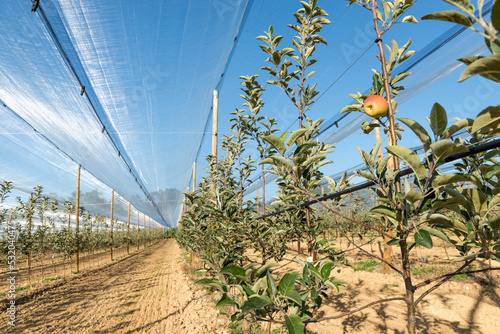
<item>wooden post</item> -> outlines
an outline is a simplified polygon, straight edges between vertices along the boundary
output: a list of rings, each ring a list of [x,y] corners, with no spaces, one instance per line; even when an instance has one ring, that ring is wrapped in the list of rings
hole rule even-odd
[[[151,235],[151,217],[149,217],[149,231],[148,233],[149,237],[150,245],[152,244]]]
[[[214,89],[213,94],[213,121],[212,142],[212,153],[213,163],[217,163],[217,155],[218,133],[218,91]],[[212,189],[215,189],[215,180],[213,174],[212,177],[212,186],[211,184]]]
[[[143,232],[145,233],[143,233],[145,236],[146,232],[146,217],[144,213],[143,215]],[[146,248],[147,244],[145,240],[144,244],[144,248]]]
[[[197,170],[196,166],[196,162],[194,162],[193,167],[193,178],[192,187],[193,193],[196,189],[196,174]]]
[[[184,215],[188,210],[188,201],[187,197],[185,197],[185,201],[184,205],[185,205],[184,211]],[[187,190],[187,194],[190,194],[190,189],[188,186]]]
[[[130,217],[131,205],[129,202],[128,209],[128,215],[127,232],[127,254],[129,254],[129,250],[130,236]]]
[[[114,204],[114,190],[112,190],[111,200],[110,225],[110,260],[113,261],[113,222]]]
[[[137,250],[139,250],[139,226],[140,214],[138,210],[137,215],[137,243],[136,241],[137,245]]]
[[[76,218],[75,222],[76,226],[76,233],[75,231],[76,237],[75,258],[75,271],[79,273],[79,217],[80,195],[80,175],[81,167],[79,164],[77,171],[77,175],[76,196]]]
[[[259,193],[257,188],[256,193],[256,197],[257,213],[260,214],[260,208],[259,203],[260,205],[259,198]]]

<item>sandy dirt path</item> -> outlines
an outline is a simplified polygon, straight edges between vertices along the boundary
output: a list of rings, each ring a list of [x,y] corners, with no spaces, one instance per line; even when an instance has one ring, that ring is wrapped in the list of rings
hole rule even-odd
[[[182,268],[181,251],[173,240],[165,240],[125,260],[85,277],[76,279],[56,288],[49,290],[17,306],[16,323],[15,329],[9,327],[4,314],[0,322],[0,333],[175,333],[206,333],[223,324],[226,320],[217,316],[218,311],[214,310],[205,291],[197,288],[193,288]],[[217,328],[218,334],[225,331]]]
[[[8,327],[5,312],[0,320],[0,333],[148,333],[183,334],[231,333],[224,325],[228,318],[219,315],[219,311],[214,308],[213,300],[218,298],[217,293],[211,295],[205,290],[193,285],[193,278],[178,245],[172,240],[164,240],[146,249],[82,277],[76,277],[71,280],[17,304],[16,328]],[[420,333],[495,334],[500,332],[500,290],[499,286],[500,272],[492,273],[492,282],[477,278],[450,282],[433,293],[418,307],[418,325]],[[333,276],[349,282],[348,286],[341,287],[340,293],[332,293],[330,298],[326,300],[317,317],[337,315],[383,297],[404,295],[401,279],[392,274],[384,275],[379,272],[356,271],[344,267],[339,274],[335,269]],[[403,302],[394,302],[375,306],[344,318],[307,325],[307,334],[383,333],[401,334],[406,332],[405,307]],[[296,262],[290,262],[275,271],[279,275],[282,270],[298,270]],[[434,254],[424,250],[425,256],[430,260],[434,259]]]

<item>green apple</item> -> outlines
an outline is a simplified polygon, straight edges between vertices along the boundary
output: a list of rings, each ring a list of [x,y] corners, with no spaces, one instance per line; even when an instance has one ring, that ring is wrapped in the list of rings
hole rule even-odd
[[[363,109],[366,114],[372,117],[377,119],[386,115],[389,107],[387,102],[382,96],[378,95],[371,95],[364,101],[364,105]]]

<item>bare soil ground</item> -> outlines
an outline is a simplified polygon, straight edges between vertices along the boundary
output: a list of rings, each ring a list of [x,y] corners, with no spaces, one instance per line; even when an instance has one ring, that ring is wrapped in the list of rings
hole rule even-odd
[[[42,258],[38,256],[33,256],[32,264],[30,269],[31,283],[36,285],[40,283],[45,279],[50,279],[58,276],[63,277],[72,274],[76,269],[74,256],[66,259],[58,254],[53,259],[49,252]],[[90,268],[104,265],[110,261],[109,249],[104,250],[96,250],[93,254],[83,253],[80,254],[80,271]],[[26,265],[26,261],[25,256],[17,255],[17,261],[16,265],[17,269],[16,286],[20,287],[29,285],[28,269]],[[0,297],[8,288],[6,262],[4,257],[0,277]],[[116,259],[127,255],[127,251],[126,246],[113,250],[113,257]],[[130,247],[130,253],[135,251],[137,248],[135,245]],[[139,249],[143,249],[144,246],[141,244]]]
[[[34,296],[18,299],[16,306],[16,328],[8,326],[4,311],[0,320],[0,333],[208,333],[231,333],[224,325],[228,319],[214,308],[213,299],[218,297],[199,287],[193,286],[192,272],[185,264],[185,258],[175,241],[167,240],[93,272],[79,276]],[[500,332],[500,274],[496,272],[489,276],[481,274],[459,280],[452,280],[429,295],[418,308],[418,326],[421,333],[470,333],[495,334]],[[382,275],[379,265],[373,267],[373,272],[355,270],[343,266],[339,274],[335,269],[331,275],[349,282],[348,286],[341,287],[340,293],[333,293],[320,310],[320,316],[331,316],[347,311],[383,297],[401,296],[404,290],[401,278],[394,274]],[[399,301],[378,305],[343,318],[307,325],[307,333],[327,334],[334,333],[406,333],[405,304]],[[419,250],[418,256],[426,256],[426,264],[416,264],[417,270],[431,265],[436,273],[443,266],[457,266],[448,262],[440,248]],[[366,259],[360,252],[350,255],[351,264]],[[285,262],[277,272],[297,268],[295,262]],[[430,275],[421,269],[416,281],[421,281]],[[477,264],[477,269],[486,264]],[[395,252],[394,262],[399,256]],[[378,252],[375,242],[374,253]]]

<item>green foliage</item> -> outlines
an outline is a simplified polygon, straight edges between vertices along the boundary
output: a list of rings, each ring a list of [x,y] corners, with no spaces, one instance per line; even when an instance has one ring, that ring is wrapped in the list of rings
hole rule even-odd
[[[326,179],[331,192],[345,190],[350,181],[345,173],[338,182],[323,176],[320,168],[332,162],[326,159],[333,147],[315,140],[323,120],[311,120],[307,115],[319,93],[311,79],[315,73],[310,69],[318,60],[312,57],[318,45],[327,43],[319,34],[323,26],[330,23],[315,0],[301,2],[302,7],[294,15],[296,23],[288,26],[295,32],[290,47],[280,47],[284,37],[276,34],[273,26],[257,39],[263,42],[260,47],[267,56],[267,66],[261,68],[273,77],[268,83],[280,87],[298,111],[300,128],[279,134],[275,120],[261,116],[264,90],[255,76],[241,77],[243,105],[246,109],[236,109],[231,120],[232,135],[223,137],[222,148],[225,154],[217,161],[209,156],[210,167],[195,193],[185,194],[187,207],[176,236],[178,242],[185,250],[198,254],[205,267],[197,271],[206,275],[196,282],[219,292],[216,307],[232,306],[231,322],[237,323],[243,319],[264,320],[284,319],[289,333],[303,333],[305,321],[313,317],[332,288],[338,291],[340,282],[330,279],[331,270],[345,258],[321,234],[333,228],[356,247],[355,236],[364,237],[368,232],[393,237],[387,244],[399,247],[403,258],[401,267],[393,264],[392,268],[404,278],[409,315],[421,299],[414,300],[414,291],[427,283],[413,286],[412,275],[420,275],[409,261],[409,253],[418,246],[433,248],[436,237],[453,245],[462,254],[453,260],[465,262],[458,272],[480,257],[495,259],[499,258],[500,208],[498,150],[473,155],[457,162],[453,173],[443,174],[441,168],[453,154],[467,152],[469,147],[486,142],[499,133],[498,107],[487,108],[474,119],[461,119],[451,123],[443,106],[437,103],[432,108],[428,120],[432,133],[413,120],[404,117],[397,120],[415,134],[425,148],[423,157],[394,142],[386,148],[388,155],[379,161],[378,153],[384,142],[377,143],[370,152],[358,150],[367,168],[353,173],[374,183],[373,192],[344,195],[335,198],[320,216],[318,206],[303,207],[302,203],[316,196]],[[374,70],[370,95],[378,94],[392,101],[392,110],[396,113],[397,103],[393,100],[404,87],[399,84],[412,73],[393,74],[398,66],[415,54],[410,39],[402,47],[394,40],[380,53],[381,73]],[[276,182],[279,188],[272,206],[277,209],[288,208],[283,214],[257,219],[256,202],[242,200],[251,174],[257,167],[251,157],[244,158],[245,148],[252,140],[260,154],[259,165],[278,177]],[[416,2],[399,0],[390,1],[348,0],[350,5],[355,3],[373,12],[379,39],[397,22],[416,23],[416,18],[405,13]],[[284,272],[280,278],[272,269],[286,254],[291,252],[286,243],[305,239],[308,243],[308,255],[321,254],[327,259],[314,264],[297,259],[303,271]],[[449,1],[463,11],[462,15],[441,13],[425,18],[444,19],[468,26],[470,20],[477,21],[469,1]],[[496,79],[495,65],[488,60],[469,59],[471,75],[479,74],[491,79]],[[390,119],[389,125],[365,123],[362,127],[367,133],[380,126],[401,138],[402,127]],[[355,270],[371,270],[383,260],[366,251],[373,259],[352,265]],[[360,111],[367,96],[359,93],[350,95],[356,101],[341,112]],[[389,162],[399,159],[414,172],[411,176],[401,177],[400,170],[393,170]],[[495,57],[498,37],[485,29],[489,47]],[[453,136],[464,129],[472,135],[468,142]],[[474,68],[486,62],[486,71]],[[247,255],[251,251],[258,260],[251,260]]]
[[[222,267],[213,261],[207,262],[211,268],[207,273],[211,277],[199,280],[195,283],[212,288],[220,292],[221,296],[217,303],[217,307],[229,305],[234,306],[237,310],[231,317],[231,322],[236,322],[246,317],[256,320],[260,318],[273,317],[278,314],[288,318],[287,327],[290,333],[304,329],[303,320],[312,317],[312,312],[318,309],[322,304],[323,299],[327,297],[326,290],[331,287],[338,291],[338,285],[345,282],[330,280],[330,276],[333,266],[332,262],[322,261],[315,265],[310,263],[297,260],[303,268],[302,273],[296,272],[287,273],[280,280],[271,270],[278,264],[270,263],[260,267],[254,263],[250,263],[243,267],[232,264]]]

